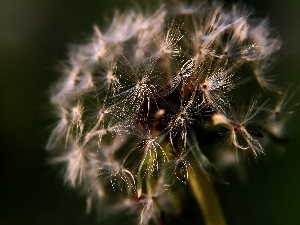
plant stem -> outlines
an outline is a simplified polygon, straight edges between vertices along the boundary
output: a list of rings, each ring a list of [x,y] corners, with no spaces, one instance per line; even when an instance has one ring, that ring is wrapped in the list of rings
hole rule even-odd
[[[190,176],[190,182],[189,182],[194,195],[198,203],[200,208],[201,208],[204,219],[206,225],[226,225],[225,219],[219,203],[218,199],[214,190],[213,183],[205,176],[203,172],[200,173],[202,174],[196,174],[200,176],[201,177],[195,177],[195,175]]]

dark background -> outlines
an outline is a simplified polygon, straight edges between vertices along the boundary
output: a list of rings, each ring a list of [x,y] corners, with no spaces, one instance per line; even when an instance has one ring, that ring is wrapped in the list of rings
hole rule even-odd
[[[97,224],[95,215],[85,216],[85,201],[74,191],[63,185],[61,176],[57,170],[47,164],[47,153],[44,148],[53,120],[50,115],[50,107],[48,103],[48,88],[59,76],[58,70],[60,62],[66,58],[68,44],[84,41],[91,32],[93,23],[101,24],[105,15],[112,15],[113,8],[122,8],[127,1],[117,0],[87,0],[83,1],[67,0],[0,0],[0,161],[0,172],[1,176],[0,193],[0,225],[7,225],[61,225],[71,225]],[[300,110],[298,109],[285,130],[290,139],[285,152],[263,156],[258,161],[247,165],[248,181],[244,183],[235,182],[219,190],[224,211],[229,225],[267,225],[300,225],[300,160],[299,140]],[[248,8],[256,10],[258,16],[269,17],[272,25],[278,29],[284,42],[281,56],[273,73],[278,74],[283,85],[292,84],[292,89],[299,89],[300,83],[300,2],[296,0],[256,0],[247,2]],[[299,90],[294,98],[300,99]]]

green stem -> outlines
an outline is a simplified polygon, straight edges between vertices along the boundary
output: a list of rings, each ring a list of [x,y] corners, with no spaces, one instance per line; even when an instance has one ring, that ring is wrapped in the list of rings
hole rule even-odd
[[[225,219],[222,211],[218,199],[214,190],[213,184],[201,171],[201,174],[196,174],[201,176],[199,177],[195,177],[195,175],[190,176],[190,182],[189,182],[194,195],[198,203],[200,208],[201,208],[204,219],[206,225],[226,225]]]

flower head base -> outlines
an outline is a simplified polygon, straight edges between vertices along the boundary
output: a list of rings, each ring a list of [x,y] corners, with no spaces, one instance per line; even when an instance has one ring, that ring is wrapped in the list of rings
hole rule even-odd
[[[162,214],[175,212],[169,208],[174,207],[176,212],[180,211],[178,202],[172,200],[172,195],[198,173],[215,173],[214,165],[203,152],[213,151],[212,144],[219,138],[218,134],[223,131],[223,137],[229,144],[222,146],[228,150],[252,154],[256,157],[264,152],[260,139],[264,137],[283,135],[275,129],[279,125],[270,110],[264,103],[259,105],[256,98],[249,104],[244,101],[243,92],[238,89],[244,81],[253,80],[257,89],[279,95],[274,85],[269,83],[265,73],[274,54],[280,49],[280,41],[268,26],[266,19],[258,22],[246,11],[236,6],[228,9],[217,3],[211,4],[205,1],[190,5],[176,0],[174,5],[161,6],[151,16],[139,11],[130,11],[124,14],[116,13],[109,28],[105,32],[95,25],[93,35],[86,44],[79,45],[71,49],[69,63],[64,69],[64,77],[52,88],[51,101],[59,119],[49,139],[48,149],[52,149],[58,156],[52,161],[66,164],[66,181],[72,186],[86,190],[87,198],[109,202],[117,208],[133,207],[133,214],[139,214],[138,224],[146,224],[151,220],[158,223]],[[279,103],[277,109],[285,104]],[[218,130],[222,126],[225,130]]]

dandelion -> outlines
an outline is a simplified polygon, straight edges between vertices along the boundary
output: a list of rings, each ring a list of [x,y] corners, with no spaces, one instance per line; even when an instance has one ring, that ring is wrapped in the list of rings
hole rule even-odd
[[[267,136],[281,138],[286,119],[288,98],[276,86],[267,73],[272,62],[281,45],[278,35],[269,26],[267,20],[261,20],[254,17],[244,8],[234,5],[228,8],[217,2],[202,1],[190,3],[175,0],[170,4],[163,4],[155,11],[129,10],[124,13],[117,11],[106,30],[95,25],[93,33],[86,43],[75,45],[70,49],[69,58],[62,71],[63,77],[52,87],[50,100],[57,118],[57,122],[50,135],[47,147],[53,155],[52,163],[64,164],[65,180],[69,185],[86,193],[88,212],[95,201],[103,209],[116,214],[126,210],[128,217],[134,218],[136,225],[165,224],[166,216],[179,216],[183,206],[183,199],[188,197],[186,185],[190,185],[200,207],[206,224],[224,225],[225,221],[212,186],[212,180],[224,182],[222,175],[223,168],[232,162],[233,154],[257,159],[260,154],[264,154],[265,142],[261,142]],[[282,96],[272,109],[269,105],[271,95]],[[216,167],[214,158],[218,158],[218,164],[224,166]],[[226,144],[218,146],[219,140],[223,140]],[[257,95],[250,102],[244,100]]]

